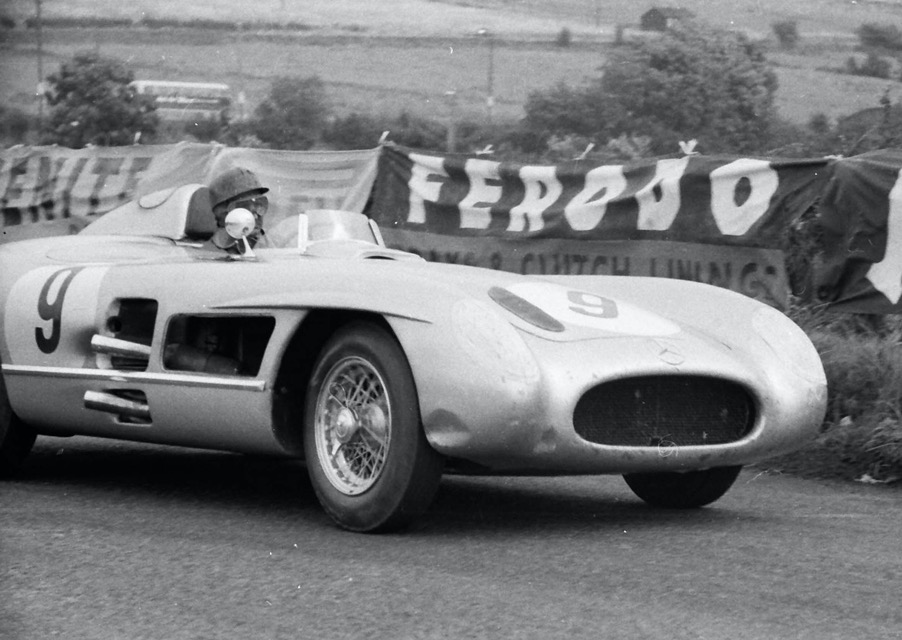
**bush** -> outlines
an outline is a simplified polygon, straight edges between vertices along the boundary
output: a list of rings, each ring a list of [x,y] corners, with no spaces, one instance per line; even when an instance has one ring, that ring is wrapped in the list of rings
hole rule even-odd
[[[183,133],[200,142],[204,142],[221,141],[225,126],[219,119],[209,119],[186,123],[183,128]]]
[[[32,119],[27,113],[20,109],[7,107],[0,105],[0,146],[9,146],[25,143],[28,133],[32,127]]]
[[[899,382],[902,374],[895,362],[900,356],[899,352],[891,354],[880,337],[864,334],[847,334],[821,330],[814,335],[819,350],[823,355],[831,392],[828,402],[827,416],[825,421],[826,425],[837,425],[847,418],[859,423],[867,419],[877,422],[885,410],[884,404],[888,389],[884,387],[887,381]],[[877,411],[877,421],[872,417]],[[897,397],[899,389],[893,392]]]
[[[902,104],[891,102],[888,89],[880,101],[881,110],[878,119],[870,118],[861,120],[856,118],[842,119],[837,123],[835,136],[845,142],[836,153],[843,155],[855,155],[872,150],[894,148],[902,146]]]
[[[120,60],[102,56],[94,51],[76,53],[72,60],[63,62],[58,71],[49,75],[47,101],[50,107],[50,118],[43,142],[77,148],[90,144],[101,146],[133,145],[137,135],[153,134],[158,126],[158,119],[151,96],[138,95],[130,83],[134,80],[134,73]]]
[[[788,50],[796,47],[800,38],[796,21],[786,20],[773,23],[772,28],[777,38],[781,48]]]
[[[604,67],[602,76],[574,88],[561,83],[550,90],[531,92],[525,106],[526,115],[521,125],[547,140],[575,135],[595,141],[600,147],[621,136],[651,139],[650,153],[662,155],[674,153],[680,140],[697,139],[707,153],[757,153],[771,140],[771,128],[776,118],[775,100],[777,77],[760,48],[741,34],[710,29],[699,25],[681,25],[656,38],[616,48]]]
[[[846,72],[850,74],[884,79],[888,79],[892,74],[892,63],[874,52],[869,52],[863,63],[859,63],[854,56],[848,58],[846,64]]]
[[[131,19],[123,18],[111,18],[83,16],[85,17],[43,17],[41,21],[42,28],[116,28],[129,27],[133,24]],[[27,18],[25,21],[25,25],[28,29],[37,28],[37,18]]]
[[[824,112],[818,112],[811,116],[807,125],[809,130],[813,133],[819,135],[826,135],[830,133],[831,129],[830,119]]]
[[[311,148],[319,141],[326,128],[331,109],[324,82],[317,75],[305,78],[283,77],[277,79],[272,83],[269,96],[256,108],[252,125],[252,133],[263,142],[276,149],[291,149],[302,150]]]
[[[383,131],[390,129],[389,125],[384,121],[368,115],[356,113],[352,113],[346,116],[335,118],[329,125],[323,135],[323,141],[332,148],[342,150],[362,149],[375,147]]]
[[[897,340],[892,340],[870,331],[848,334],[820,330],[812,336],[822,357],[828,380],[828,413],[825,422],[825,445],[845,447],[844,456],[857,465],[856,474],[868,474],[875,477],[891,474],[902,475],[902,426],[899,421],[902,416],[902,349]]]
[[[569,47],[572,43],[572,36],[571,32],[567,27],[563,27],[558,34],[555,40],[556,46],[564,48]]]
[[[856,32],[862,47],[867,48],[879,48],[893,50],[902,49],[902,32],[896,25],[890,24],[866,23],[860,26]]]
[[[545,139],[570,135],[605,139],[616,135],[614,124],[625,119],[626,115],[616,101],[607,96],[598,80],[594,80],[573,88],[562,81],[547,91],[536,90],[529,94],[525,106],[526,115],[522,122],[523,129],[534,132],[538,137]]]
[[[140,21],[139,25],[152,29],[175,28],[191,28],[213,30],[235,31],[239,29],[240,25],[234,21],[196,18],[195,19],[183,20],[175,18],[160,18],[145,16]]]
[[[785,470],[804,475],[850,479],[867,478],[877,481],[890,481],[902,477],[902,341],[902,331],[897,318],[830,314],[821,307],[803,306],[794,308],[791,314],[809,336],[817,349],[823,362],[828,384],[827,414],[819,436],[798,452],[766,462],[763,466]]]
[[[447,141],[447,128],[442,123],[429,119],[413,115],[405,111],[400,114],[397,118],[389,122],[388,128],[390,140],[398,144],[419,149],[430,150],[444,149]]]

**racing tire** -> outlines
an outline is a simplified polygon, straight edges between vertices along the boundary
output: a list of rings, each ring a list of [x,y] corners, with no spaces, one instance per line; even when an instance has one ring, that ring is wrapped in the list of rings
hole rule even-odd
[[[626,474],[623,476],[630,489],[641,499],[652,506],[675,509],[688,509],[701,507],[716,501],[728,491],[736,480],[741,470],[742,466],[729,466],[689,472],[643,473]]]
[[[311,482],[321,506],[340,527],[356,532],[385,532],[405,527],[424,512],[433,499],[442,475],[444,460],[427,442],[421,423],[415,383],[407,360],[399,344],[386,330],[374,324],[357,322],[340,329],[325,345],[314,367],[307,390],[304,417],[304,453]]]
[[[12,476],[18,469],[31,450],[36,439],[36,432],[21,421],[15,414],[10,405],[5,384],[2,375],[0,375],[0,479]]]

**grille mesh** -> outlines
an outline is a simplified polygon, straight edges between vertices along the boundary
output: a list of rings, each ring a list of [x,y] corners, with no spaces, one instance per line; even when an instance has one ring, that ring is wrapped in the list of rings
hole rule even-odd
[[[707,377],[656,376],[624,379],[603,384],[591,389],[579,400],[574,413],[574,428],[583,439],[597,444],[631,446],[679,446],[723,444],[738,440],[748,433],[754,422],[753,400],[744,388],[734,383]]]

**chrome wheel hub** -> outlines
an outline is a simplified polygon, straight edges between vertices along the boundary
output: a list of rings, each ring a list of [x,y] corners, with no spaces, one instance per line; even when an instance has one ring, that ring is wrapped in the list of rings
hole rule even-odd
[[[317,400],[314,425],[317,455],[326,477],[335,488],[346,495],[356,495],[367,491],[378,479],[383,471],[391,436],[391,409],[385,382],[372,364],[364,359],[356,356],[346,358],[336,363],[327,374]]]

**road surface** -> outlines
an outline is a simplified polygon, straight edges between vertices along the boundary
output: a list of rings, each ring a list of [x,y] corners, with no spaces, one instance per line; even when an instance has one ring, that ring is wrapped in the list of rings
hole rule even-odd
[[[318,506],[299,464],[226,454],[88,439],[41,438],[22,475],[0,485],[0,636],[3,640],[364,638],[707,639],[896,639],[902,636],[902,496],[899,487],[815,481],[746,470],[729,493],[710,508],[686,512],[653,510],[636,500],[620,478],[444,478],[433,508],[409,532],[389,535],[353,534],[336,529]]]

